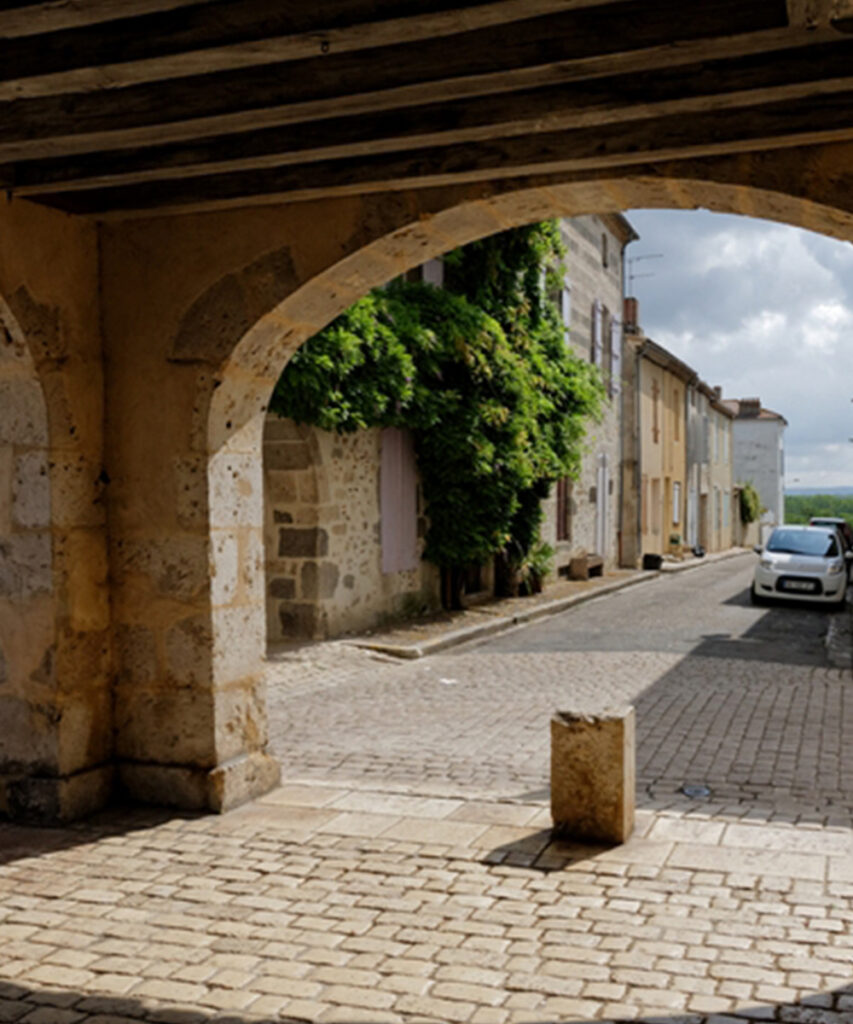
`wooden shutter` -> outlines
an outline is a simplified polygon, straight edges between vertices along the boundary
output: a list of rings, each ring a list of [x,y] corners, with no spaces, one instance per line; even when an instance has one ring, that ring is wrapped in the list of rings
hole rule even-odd
[[[409,432],[395,428],[387,428],[382,432],[381,443],[380,486],[380,532],[383,573],[394,573],[414,569],[418,566],[417,543],[417,485],[416,466],[413,443]]]
[[[594,364],[600,368],[602,363],[603,342],[602,333],[602,310],[601,303],[596,299],[593,304],[592,315],[591,360]]]
[[[561,318],[565,339],[568,343],[570,337],[571,319],[571,284],[566,276],[563,283],[563,287],[560,294]]]
[[[615,395],[621,393],[622,353],[622,336],[621,323],[618,319],[613,319],[610,326],[611,336],[611,365],[610,369],[611,385],[611,393]]]

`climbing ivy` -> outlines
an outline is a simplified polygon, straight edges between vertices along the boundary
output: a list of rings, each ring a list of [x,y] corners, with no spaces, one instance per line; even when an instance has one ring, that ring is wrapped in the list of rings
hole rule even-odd
[[[481,564],[502,551],[511,564],[520,564],[538,540],[542,500],[554,479],[578,473],[587,420],[601,415],[604,393],[597,370],[569,350],[556,306],[547,295],[556,285],[562,251],[556,224],[546,223],[511,231],[453,252],[445,258],[445,288],[398,280],[359,301],[295,353],[276,387],[270,407],[282,415],[326,429],[346,432],[370,426],[397,426],[412,429],[429,521],[424,557],[444,568],[457,569],[471,563]]]

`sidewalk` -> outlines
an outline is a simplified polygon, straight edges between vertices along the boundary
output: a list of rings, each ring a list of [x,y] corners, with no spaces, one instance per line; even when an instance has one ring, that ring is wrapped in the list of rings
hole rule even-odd
[[[666,574],[691,570],[746,553],[748,549],[735,548],[698,558],[692,557],[679,561],[665,561],[660,571],[619,569],[585,581],[559,580],[548,586],[544,592],[534,596],[496,599],[457,612],[443,612],[425,619],[342,639],[352,645],[399,658],[416,659],[537,619],[559,613],[569,608],[609,593],[652,580]]]

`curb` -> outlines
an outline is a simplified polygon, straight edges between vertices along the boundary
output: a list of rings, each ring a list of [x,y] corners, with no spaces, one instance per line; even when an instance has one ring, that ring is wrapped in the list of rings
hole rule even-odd
[[[675,573],[697,569],[747,553],[749,549],[731,549],[715,556],[687,563],[674,564],[670,568],[658,570],[638,570],[635,576],[610,583],[595,589],[544,603],[512,615],[498,617],[491,621],[467,626],[419,644],[403,645],[387,644],[365,640],[346,641],[353,646],[407,660],[419,659],[478,638],[483,638],[532,621],[557,614],[572,607],[615,592]]]

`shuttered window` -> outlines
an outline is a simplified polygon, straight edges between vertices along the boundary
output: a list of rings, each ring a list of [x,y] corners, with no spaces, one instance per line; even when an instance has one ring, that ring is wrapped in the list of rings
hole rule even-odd
[[[610,382],[611,394],[616,395],[621,392],[622,354],[622,339],[621,322],[614,318],[610,323],[611,341],[610,347],[611,351]]]
[[[418,566],[417,543],[417,481],[415,456],[411,433],[395,428],[388,428],[382,431],[380,473],[380,532],[383,573],[394,573],[414,569]]]
[[[602,363],[603,348],[602,325],[602,306],[598,299],[593,302],[592,315],[591,344],[591,360],[595,366],[601,367]]]
[[[557,541],[571,541],[572,498],[573,484],[571,478],[562,478],[557,481],[556,490],[556,537]]]

